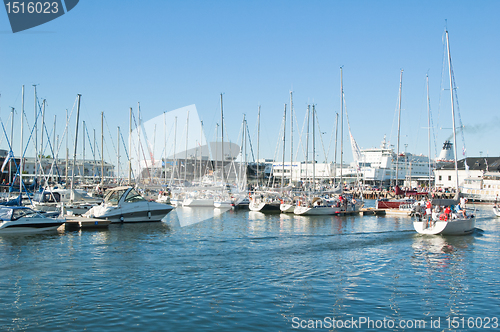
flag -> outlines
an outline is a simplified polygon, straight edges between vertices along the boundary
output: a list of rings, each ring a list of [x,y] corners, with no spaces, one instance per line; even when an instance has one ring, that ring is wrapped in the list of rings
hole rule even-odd
[[[5,169],[8,164],[11,158],[12,159],[14,157],[12,152],[11,150],[5,159],[3,164],[1,168],[1,172],[3,173],[7,173],[7,171],[5,171]]]

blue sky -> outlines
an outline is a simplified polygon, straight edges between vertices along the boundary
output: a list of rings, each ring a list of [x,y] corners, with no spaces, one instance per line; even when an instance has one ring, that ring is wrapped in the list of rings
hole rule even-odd
[[[37,84],[38,97],[47,99],[46,117],[49,131],[57,114],[57,132],[62,135],[66,109],[72,110],[77,93],[82,94],[82,120],[100,135],[100,112],[106,114],[105,139],[108,145],[116,141],[116,127],[128,128],[128,110],[140,101],[144,121],[165,112],[195,103],[209,141],[214,141],[215,124],[220,121],[220,93],[224,93],[226,139],[237,142],[243,114],[246,113],[255,150],[257,110],[261,104],[261,157],[274,158],[285,103],[289,104],[289,90],[294,91],[294,108],[300,132],[308,104],[315,104],[326,150],[335,124],[335,113],[340,111],[340,65],[343,69],[346,106],[353,135],[361,148],[378,147],[385,134],[394,145],[397,136],[396,121],[400,70],[403,69],[401,150],[427,154],[427,116],[425,74],[429,74],[431,107],[436,136],[432,154],[451,133],[451,120],[448,75],[443,76],[443,36],[447,20],[462,122],[465,126],[465,142],[468,156],[500,156],[496,132],[500,125],[499,104],[500,72],[499,59],[500,1],[182,1],[82,0],[72,11],[53,21],[26,31],[12,34],[5,11],[0,9],[0,116],[8,132],[10,107],[21,109],[21,85],[26,85],[25,109],[31,126],[33,122],[33,84]],[[325,157],[318,137],[316,160],[323,161]],[[353,159],[346,135],[344,160]],[[112,147],[106,147],[106,160],[116,160]],[[19,145],[14,142],[14,152],[18,155]],[[69,138],[73,141],[74,119]],[[294,138],[295,151],[299,138],[297,133]],[[328,160],[333,159],[333,141]],[[15,142],[20,135],[16,129]]]

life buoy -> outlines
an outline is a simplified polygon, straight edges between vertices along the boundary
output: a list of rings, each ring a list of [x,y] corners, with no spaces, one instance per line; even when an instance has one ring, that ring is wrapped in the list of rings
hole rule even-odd
[[[357,203],[355,199],[353,199],[352,202],[354,205]]]
[[[448,216],[445,214],[441,214],[439,218],[439,220],[446,221],[448,220]]]

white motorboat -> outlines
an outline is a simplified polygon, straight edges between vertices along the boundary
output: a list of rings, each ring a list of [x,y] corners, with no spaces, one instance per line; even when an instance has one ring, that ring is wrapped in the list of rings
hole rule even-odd
[[[19,206],[15,207],[0,207],[0,234],[25,233],[39,232],[50,231],[54,231],[66,221],[64,218],[60,219],[52,218],[44,216],[33,210],[27,207]]]
[[[93,207],[83,215],[89,217],[109,220],[113,223],[126,222],[137,222],[160,221],[174,208],[171,205],[158,203],[153,201],[147,201],[132,187],[123,186],[125,187],[118,187],[108,190],[105,196],[102,204]]]
[[[35,193],[30,207],[37,211],[48,212],[60,211],[63,204],[66,211],[71,211],[75,215],[80,215],[86,212],[95,205],[100,204],[103,199],[90,196],[86,191],[78,189],[73,190],[61,188],[47,188],[42,191]]]

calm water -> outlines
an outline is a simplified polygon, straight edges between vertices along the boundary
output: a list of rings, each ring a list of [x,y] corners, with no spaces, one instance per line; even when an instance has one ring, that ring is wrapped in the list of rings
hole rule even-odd
[[[423,237],[414,233],[411,218],[390,216],[340,217],[302,217],[290,215],[266,215],[244,211],[231,211],[214,216],[213,210],[181,210],[171,213],[160,223],[111,225],[109,230],[68,232],[42,235],[0,237],[0,331],[7,331],[269,331],[287,331],[313,323],[318,329],[342,331],[349,329],[331,327],[332,319],[359,323],[350,330],[367,331],[367,325],[359,325],[361,317],[380,325],[385,318],[387,324],[379,330],[412,330],[397,325],[412,326],[414,320],[424,320],[425,331],[460,330],[478,330],[474,324],[488,323],[494,328],[494,316],[500,318],[500,272],[498,260],[500,249],[500,219],[494,219],[490,206],[478,210],[477,230],[474,235],[461,237]],[[448,326],[454,317],[459,326]],[[430,326],[440,319],[440,328]],[[478,319],[474,322],[468,327],[468,318]],[[195,219],[212,218],[196,223]]]

